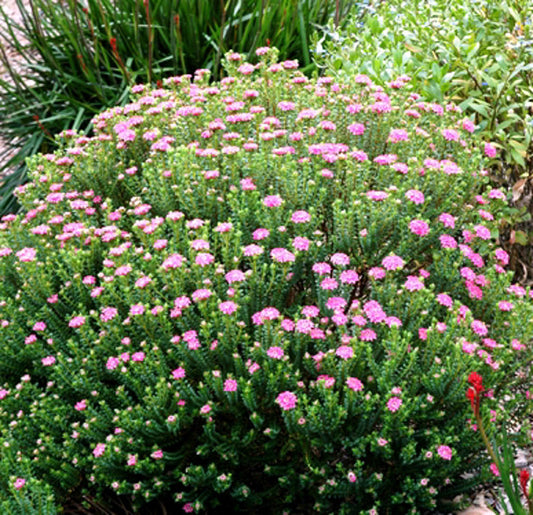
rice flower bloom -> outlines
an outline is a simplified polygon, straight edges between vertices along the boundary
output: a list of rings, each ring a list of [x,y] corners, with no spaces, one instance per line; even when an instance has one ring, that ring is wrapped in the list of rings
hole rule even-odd
[[[234,379],[227,379],[224,383],[224,391],[227,392],[233,392],[237,391],[238,385],[237,381]]]
[[[14,482],[13,485],[16,490],[20,490],[26,483],[26,480],[23,478],[18,477]]]
[[[295,261],[295,255],[286,249],[284,248],[275,248],[271,250],[270,256],[273,260],[279,263],[286,263]]]
[[[285,411],[293,409],[296,407],[297,400],[297,396],[293,393],[289,391],[284,391],[278,395],[276,399],[276,403]]]
[[[409,190],[405,193],[405,197],[412,202],[416,204],[423,204],[425,200],[424,194],[421,191],[412,189],[413,190]]]
[[[299,210],[301,211],[295,211],[292,215],[290,220],[294,223],[306,223],[310,221],[311,220],[311,216],[307,211]]]
[[[272,196],[268,196],[263,199],[263,204],[267,207],[278,207],[282,204],[283,200],[279,195],[270,195]]]
[[[238,304],[232,301],[227,301],[220,303],[219,306],[218,306],[221,312],[227,315],[230,315],[234,313],[238,308]]]
[[[178,368],[172,371],[172,377],[177,380],[183,379],[186,375],[186,372],[184,368],[180,367],[178,367]]]
[[[422,220],[412,220],[409,224],[409,228],[412,233],[419,236],[425,236],[429,233],[430,229],[428,223]]]
[[[349,346],[344,345],[339,347],[338,347],[335,352],[336,356],[337,356],[344,360],[352,358],[354,356],[354,352],[353,348]]]
[[[484,148],[484,152],[487,157],[492,158],[496,156],[497,154],[497,150],[493,145],[489,143],[485,143]]]
[[[78,328],[84,325],[86,320],[87,319],[83,316],[74,316],[69,322],[69,327],[74,328]]]
[[[271,347],[267,350],[267,355],[271,358],[275,359],[279,359],[283,358],[284,354],[284,350],[281,347],[275,346]]]
[[[23,262],[30,262],[35,260],[37,252],[36,249],[30,247],[26,247],[16,253],[16,255],[22,263]]]
[[[356,392],[361,391],[363,388],[363,383],[357,378],[353,377],[348,377],[346,380],[347,387]]]
[[[99,457],[101,457],[104,453],[106,448],[105,444],[99,443],[98,443],[94,449],[93,451],[93,455],[98,458]]]
[[[398,397],[394,396],[387,402],[387,406],[388,410],[392,412],[396,412],[401,406],[403,403],[402,399]]]
[[[385,257],[382,261],[382,266],[387,270],[397,270],[403,268],[404,264],[404,262],[402,258],[398,256],[394,255],[392,255]]]
[[[441,458],[447,460],[451,460],[452,458],[452,450],[449,446],[445,445],[441,445],[437,448],[437,452]]]

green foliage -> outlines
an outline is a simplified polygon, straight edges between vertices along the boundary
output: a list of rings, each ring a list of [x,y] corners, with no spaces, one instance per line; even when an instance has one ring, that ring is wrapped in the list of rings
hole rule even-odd
[[[480,370],[495,394],[486,401],[503,418],[523,415],[531,406],[533,311],[531,291],[516,285],[505,266],[510,258],[491,236],[509,210],[505,193],[489,186],[482,143],[468,132],[455,107],[423,103],[406,87],[381,89],[364,76],[336,82],[330,77],[307,79],[290,60],[277,64],[275,50],[266,50],[255,68],[233,53],[224,60],[229,76],[211,85],[205,72],[165,79],[162,88],[134,85],[132,103],[103,112],[94,118],[95,136],[65,130],[56,152],[30,159],[31,181],[16,191],[26,213],[3,216],[0,227],[0,378],[0,434],[32,467],[25,474],[50,486],[59,505],[74,491],[99,502],[115,497],[140,510],[161,502],[168,510],[246,512],[420,513],[487,478],[481,443],[471,428],[464,384],[468,370]],[[11,481],[9,468],[1,457],[0,482]]]
[[[327,42],[316,37],[314,43],[318,63],[339,76],[348,76],[356,72],[366,73],[379,84],[383,84],[403,74],[409,75],[416,90],[428,101],[443,102],[445,98],[453,100],[460,105],[467,115],[475,117],[478,132],[484,140],[495,141],[504,154],[491,162],[497,180],[512,184],[522,175],[530,175],[533,162],[532,140],[533,130],[533,5],[521,0],[505,0],[500,2],[444,0],[414,1],[393,0],[377,4],[377,8],[368,10],[363,22],[358,15],[342,31],[332,31]]]
[[[309,52],[310,31],[325,25],[333,16],[339,24],[355,2],[349,0],[341,2],[313,0],[220,0],[165,0],[161,1],[121,0],[96,0],[51,2],[47,0],[31,0],[29,6],[18,0],[17,5],[22,16],[22,24],[15,24],[0,8],[0,61],[9,72],[9,78],[0,81],[0,136],[13,145],[0,159],[15,148],[17,153],[2,168],[15,171],[0,189],[0,213],[14,212],[17,206],[12,194],[14,187],[26,181],[25,159],[39,151],[45,153],[55,148],[54,136],[66,128],[74,128],[87,132],[91,130],[90,118],[105,108],[127,102],[127,88],[137,82],[153,83],[171,74],[189,73],[200,68],[210,69],[214,77],[219,77],[221,57],[230,49],[253,56],[256,49],[269,43],[276,46],[285,58],[298,60],[310,71],[314,69]],[[7,44],[20,54],[20,66],[13,68],[3,49]]]

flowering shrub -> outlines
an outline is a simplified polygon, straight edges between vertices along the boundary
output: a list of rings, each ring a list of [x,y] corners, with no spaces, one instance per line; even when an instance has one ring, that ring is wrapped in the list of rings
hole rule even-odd
[[[58,501],[82,491],[104,500],[113,492],[132,499],[138,507],[147,502],[177,503],[186,512],[224,508],[231,511],[282,510],[398,513],[424,510],[472,485],[461,474],[482,467],[481,442],[473,437],[464,395],[467,371],[477,368],[502,402],[497,409],[511,415],[526,408],[533,327],[532,292],[513,283],[506,253],[494,245],[499,216],[507,211],[506,194],[489,186],[483,170],[485,143],[470,139],[469,125],[455,107],[424,103],[403,89],[403,78],[386,91],[362,75],[340,84],[327,77],[311,81],[299,73],[295,61],[277,63],[272,49],[260,49],[261,63],[253,67],[234,54],[227,57],[228,78],[211,85],[205,72],[168,79],[160,89],[134,86],[134,103],[104,112],[95,118],[96,136],[89,138],[66,131],[60,151],[32,159],[32,181],[17,191],[27,213],[3,217],[0,235],[1,274],[0,423],[4,445],[16,446],[18,457],[30,462],[33,478],[53,486]],[[18,478],[1,475],[2,493]]]

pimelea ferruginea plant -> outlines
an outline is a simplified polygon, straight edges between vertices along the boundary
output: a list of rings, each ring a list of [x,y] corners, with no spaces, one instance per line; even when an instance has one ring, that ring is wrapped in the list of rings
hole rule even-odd
[[[485,143],[471,139],[471,125],[453,105],[422,104],[403,76],[383,90],[361,74],[342,84],[326,77],[310,81],[298,72],[295,61],[276,62],[273,49],[259,49],[262,59],[255,67],[236,54],[227,55],[228,76],[219,83],[209,83],[207,72],[167,79],[159,90],[135,85],[132,104],[101,113],[94,121],[97,134],[89,139],[66,131],[61,151],[32,160],[33,181],[17,191],[27,213],[3,218],[0,245],[2,339],[0,345],[0,425],[12,472],[0,476],[3,491],[20,494],[27,475],[53,486],[58,502],[79,492],[96,499],[130,498],[138,505],[157,501],[188,512],[205,510],[376,513],[420,512],[472,485],[461,474],[483,468],[482,445],[464,422],[469,408],[464,401],[465,376],[474,366],[481,370],[510,416],[526,408],[533,326],[531,291],[513,283],[506,253],[496,244],[498,218],[507,211],[506,194],[489,186],[483,170]],[[31,462],[31,471],[17,469],[17,459]]]
[[[528,470],[524,468],[518,473],[516,469],[513,449],[509,444],[505,424],[500,432],[495,431],[496,446],[492,444],[487,435],[481,407],[481,403],[485,390],[482,376],[473,371],[468,377],[469,386],[466,392],[466,396],[470,401],[476,424],[472,428],[479,431],[488,453],[492,461],[489,468],[494,475],[501,478],[508,502],[514,515],[533,515],[533,497],[530,487],[530,475]],[[505,513],[510,513],[505,499],[502,504]],[[491,422],[495,421],[495,412],[491,410]]]

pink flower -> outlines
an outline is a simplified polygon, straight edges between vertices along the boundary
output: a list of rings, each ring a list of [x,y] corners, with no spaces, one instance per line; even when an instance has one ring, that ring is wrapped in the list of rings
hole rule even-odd
[[[176,254],[172,254],[165,259],[162,264],[161,267],[166,271],[169,269],[173,269],[181,267],[184,259],[182,255]]]
[[[192,295],[193,302],[197,302],[208,299],[209,297],[213,295],[213,294],[210,290],[206,289],[199,289],[195,291],[194,291]]]
[[[353,471],[349,471],[347,477],[349,482],[352,483],[356,482],[357,480],[357,478],[354,472]]]
[[[376,191],[372,190],[366,192],[366,196],[371,200],[377,201],[381,201],[387,199],[389,196],[389,194],[383,191]]]
[[[141,304],[137,304],[132,306],[131,307],[129,313],[129,314],[133,316],[142,315],[145,311],[145,307]]]
[[[208,253],[198,253],[196,257],[195,258],[195,264],[200,265],[198,266],[203,267],[213,263],[215,259],[214,256]]]
[[[328,263],[320,262],[319,263],[315,263],[312,267],[312,271],[318,274],[319,275],[325,275],[330,273],[331,271],[331,267]]]
[[[502,311],[511,311],[514,309],[514,305],[512,302],[506,301],[500,301],[498,304],[499,309]]]
[[[106,446],[104,445],[106,444],[98,443],[94,449],[93,451],[93,455],[98,458],[99,457],[100,457],[104,454]]]
[[[473,133],[475,130],[475,126],[474,122],[469,119],[464,119],[462,123],[462,128],[466,131],[470,133]]]
[[[484,148],[484,153],[490,158],[492,158],[496,156],[497,152],[496,148],[491,144],[489,143],[485,143]]]
[[[365,314],[369,319],[373,323],[379,323],[384,321],[387,316],[381,305],[376,300],[371,300],[366,302],[363,306],[363,310]]]
[[[311,219],[311,215],[306,211],[296,211],[292,214],[291,221],[294,223],[306,223],[310,221]]]
[[[368,272],[369,277],[370,277],[377,280],[385,278],[386,274],[386,272],[383,268],[379,267],[372,267]]]
[[[351,134],[356,135],[361,135],[365,132],[365,128],[364,124],[360,123],[355,123],[348,125],[347,129]]]
[[[276,401],[281,408],[286,411],[295,408],[297,402],[297,398],[295,394],[289,391],[286,391],[281,393],[277,396]]]
[[[270,256],[273,260],[279,263],[286,263],[295,261],[295,255],[286,249],[284,248],[275,248],[271,250]]]
[[[262,240],[266,238],[270,235],[270,231],[264,228],[260,228],[255,230],[252,234],[252,238],[257,241]]]
[[[24,478],[20,478],[20,477],[14,481],[13,485],[16,490],[19,490],[25,485],[26,481]]]
[[[442,234],[439,238],[441,245],[442,248],[446,248],[453,249],[457,248],[458,245],[456,239],[451,236],[447,234]]]
[[[41,359],[43,366],[51,366],[56,363],[56,358],[53,356],[48,356]]]
[[[363,385],[361,381],[357,378],[353,377],[349,377],[346,379],[346,383],[349,388],[355,392],[360,391],[363,389]]]
[[[131,357],[132,361],[137,362],[143,362],[145,358],[145,353],[141,351],[142,352],[137,352],[133,353]]]
[[[116,357],[109,357],[106,364],[106,368],[109,370],[114,370],[120,364],[120,360]]]
[[[420,236],[426,236],[429,232],[429,227],[428,223],[422,220],[412,220],[409,224],[409,228],[412,233],[417,235]]]
[[[271,358],[275,359],[279,359],[283,358],[284,354],[284,353],[283,349],[277,346],[272,346],[274,347],[270,347],[267,351],[267,355]]]
[[[75,316],[77,317],[73,317],[69,322],[69,327],[74,328],[78,328],[84,325],[86,319],[82,316]]]
[[[387,408],[392,412],[396,412],[401,406],[403,402],[401,398],[397,397],[393,397],[388,401],[387,406]]]
[[[453,228],[455,228],[455,217],[448,213],[442,213],[439,217],[439,221],[446,227]]]
[[[237,391],[238,384],[236,380],[234,379],[227,379],[224,383],[224,391],[227,392],[233,392]]]
[[[416,204],[423,204],[425,200],[424,194],[421,191],[417,190],[409,190],[405,193],[405,197],[409,200]]]
[[[404,262],[402,258],[398,256],[394,255],[392,255],[385,257],[382,261],[382,263],[383,267],[387,270],[396,270],[400,269],[404,266]]]
[[[419,277],[410,275],[404,284],[404,286],[407,290],[412,292],[414,291],[418,291],[422,289],[424,289],[424,284],[420,279]]]
[[[74,408],[78,411],[82,411],[86,409],[87,405],[86,402],[88,402],[84,399],[75,404]]]
[[[371,329],[363,329],[360,334],[360,339],[363,341],[371,341],[376,340],[377,336],[376,332]]]
[[[233,314],[238,308],[238,306],[235,302],[231,301],[227,301],[219,304],[219,308],[222,313],[229,315]]]
[[[339,277],[340,281],[344,284],[354,284],[358,282],[359,281],[359,277],[358,273],[354,270],[346,270],[342,272],[341,273]]]
[[[186,372],[184,368],[180,367],[179,367],[171,372],[174,379],[179,380],[185,377],[186,376]]]
[[[211,407],[209,404],[206,404],[200,408],[200,413],[202,414],[206,414],[210,413],[212,408]]]
[[[151,455],[152,458],[155,459],[159,459],[163,458],[163,452],[160,448],[159,450],[154,451]]]
[[[111,320],[117,316],[118,312],[117,308],[111,307],[105,307],[102,311],[100,318],[103,322],[106,322]]]
[[[342,359],[346,360],[351,358],[354,356],[354,352],[353,348],[349,346],[344,345],[337,348],[335,354]]]
[[[378,445],[383,447],[384,446],[388,444],[389,443],[386,439],[380,438],[378,440]]]
[[[452,450],[449,446],[443,445],[442,445],[437,448],[437,451],[440,457],[446,460],[451,460],[452,456]]]
[[[484,322],[478,320],[474,320],[471,324],[471,329],[477,334],[481,336],[485,336],[488,334],[488,330]]]
[[[347,266],[350,264],[350,260],[349,256],[343,253],[334,253],[330,258],[331,263],[335,265],[342,266]]]
[[[310,245],[310,240],[304,237],[295,237],[292,242],[292,244],[295,249],[295,250],[302,251],[306,251],[309,249]]]
[[[476,232],[476,236],[484,240],[488,240],[491,238],[491,234],[489,229],[482,225],[478,225],[473,228]]]
[[[127,462],[127,466],[132,466],[136,465],[137,461],[137,457],[134,455],[129,455],[128,458]]]
[[[251,244],[251,245],[246,246],[243,248],[243,252],[244,256],[251,257],[259,255],[263,253],[264,249],[260,246],[255,244]]]
[[[16,255],[22,263],[23,262],[30,262],[35,260],[37,252],[36,249],[32,248],[26,247],[16,253]]]
[[[319,375],[317,378],[317,382],[322,381],[323,381],[325,388],[329,388],[333,387],[335,382],[335,378],[327,375]]]
[[[40,321],[35,323],[32,329],[34,331],[43,331],[45,330],[47,326],[45,322]]]
[[[225,275],[225,277],[226,281],[230,284],[234,282],[241,282],[246,280],[246,278],[245,273],[238,269],[230,271]]]
[[[449,295],[441,293],[437,295],[437,302],[443,306],[450,308],[453,306],[453,301],[451,297]]]
[[[263,204],[267,207],[278,207],[282,204],[283,200],[279,195],[270,195],[272,196],[268,196],[263,199]]]
[[[402,141],[408,141],[409,139],[407,131],[403,129],[392,129],[389,134],[388,142],[395,143]]]

